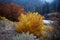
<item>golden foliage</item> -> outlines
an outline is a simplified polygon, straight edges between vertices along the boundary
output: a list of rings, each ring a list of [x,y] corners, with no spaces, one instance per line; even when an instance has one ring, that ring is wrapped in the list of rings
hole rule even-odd
[[[36,12],[37,13],[32,13],[31,12],[27,13],[25,16],[25,14],[21,14],[21,17],[20,15],[18,19],[19,21],[16,25],[16,31],[19,32],[27,32],[30,31],[28,32],[35,34],[33,35],[40,36],[41,34],[43,26],[44,28],[43,18],[45,18]],[[44,30],[44,29],[43,28],[43,30]]]

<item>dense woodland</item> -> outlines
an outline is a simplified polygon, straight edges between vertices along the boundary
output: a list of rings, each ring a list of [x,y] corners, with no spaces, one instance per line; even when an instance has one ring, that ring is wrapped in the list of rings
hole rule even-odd
[[[45,2],[43,2],[39,0],[29,0],[31,1],[27,0],[18,0],[20,1],[14,0],[0,0],[0,4],[3,3],[9,3],[13,2],[24,7],[25,11],[29,12],[27,11],[36,12],[36,11],[42,14],[44,14],[49,13],[53,11],[56,12],[60,12],[60,0],[55,0],[51,3]]]

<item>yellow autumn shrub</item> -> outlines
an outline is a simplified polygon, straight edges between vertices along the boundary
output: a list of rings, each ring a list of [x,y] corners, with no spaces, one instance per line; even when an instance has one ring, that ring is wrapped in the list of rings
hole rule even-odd
[[[28,32],[32,33],[37,36],[42,36],[40,35],[44,36],[43,33],[46,32],[46,27],[48,30],[48,27],[44,25],[43,18],[45,18],[38,13],[39,12],[35,12],[33,13],[29,12],[25,15],[26,14],[21,14],[18,19],[19,21],[16,25],[16,31],[19,32],[26,32],[24,33]]]
[[[43,20],[43,16],[42,16],[36,12],[37,13],[32,13],[31,12],[27,13],[25,16],[25,14],[21,14],[21,17],[20,15],[18,19],[19,21],[16,25],[16,31],[19,32],[28,32],[29,31],[31,33],[35,34],[37,36],[41,35],[42,27],[44,27]]]

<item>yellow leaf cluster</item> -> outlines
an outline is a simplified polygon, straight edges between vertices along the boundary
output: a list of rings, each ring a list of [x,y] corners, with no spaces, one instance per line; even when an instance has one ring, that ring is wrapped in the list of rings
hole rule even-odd
[[[25,16],[25,14],[21,14],[21,16],[19,16],[18,20],[19,18],[19,21],[16,25],[16,31],[19,32],[25,32],[25,33],[29,31],[29,32],[35,34],[33,35],[40,36],[41,35],[42,27],[44,27],[43,18],[45,18],[36,12],[37,13],[32,13],[31,12],[27,13]]]
[[[9,20],[5,17],[1,17],[0,15],[0,19],[2,19],[2,20],[11,24],[13,24],[13,22]]]

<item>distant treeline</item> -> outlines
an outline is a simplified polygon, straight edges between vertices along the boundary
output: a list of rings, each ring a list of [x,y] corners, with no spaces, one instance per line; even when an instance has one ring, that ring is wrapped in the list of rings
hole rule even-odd
[[[21,0],[16,1],[18,0],[0,0],[0,4],[6,2],[6,3],[10,3],[13,2],[22,6],[23,6],[26,12],[30,11],[33,12],[38,12],[42,14],[46,14],[52,12],[60,12],[60,0],[55,0],[51,3],[47,3],[47,2],[44,3],[40,1],[34,0],[28,0],[30,1],[26,0],[27,1]]]

